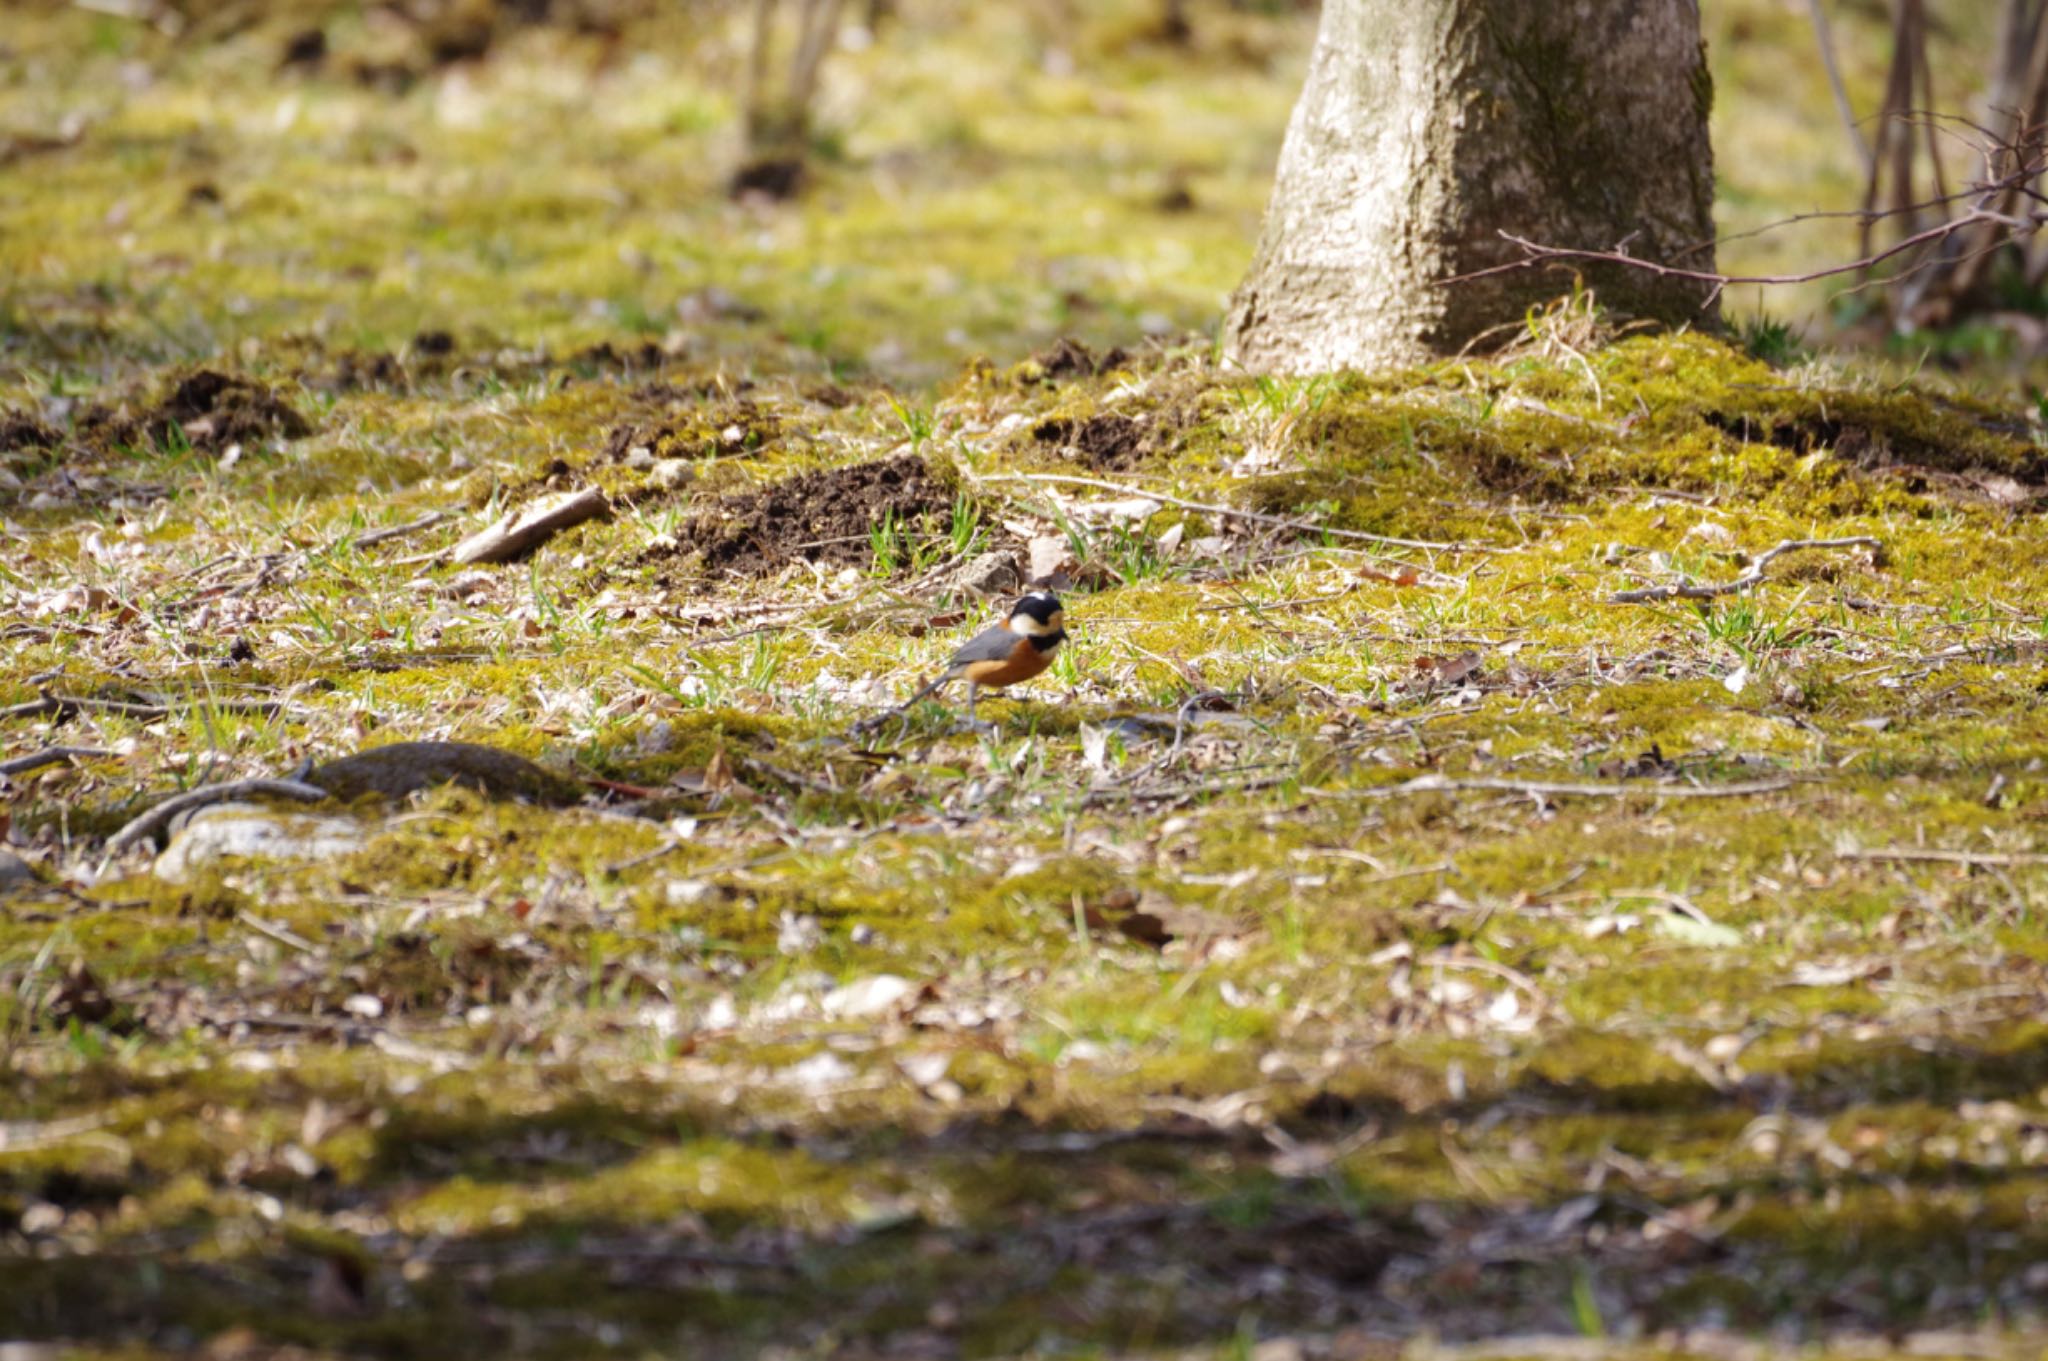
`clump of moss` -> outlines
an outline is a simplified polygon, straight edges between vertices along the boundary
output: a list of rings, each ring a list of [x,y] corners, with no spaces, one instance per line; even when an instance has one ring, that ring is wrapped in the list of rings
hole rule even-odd
[[[1791,514],[1834,516],[1923,507],[1929,495],[2023,499],[2048,482],[2048,454],[2011,436],[1980,412],[1915,391],[1875,392],[1791,383],[1734,347],[1710,336],[1684,333],[1627,339],[1573,362],[1518,360],[1435,368],[1399,377],[1347,381],[1296,426],[1291,438],[1304,470],[1263,479],[1250,492],[1253,505],[1275,511],[1323,510],[1341,524],[1374,532],[1448,535],[1471,528],[1468,510],[1503,500],[1553,505],[1589,504],[1609,489],[1635,487],[1707,494],[1733,487]]]

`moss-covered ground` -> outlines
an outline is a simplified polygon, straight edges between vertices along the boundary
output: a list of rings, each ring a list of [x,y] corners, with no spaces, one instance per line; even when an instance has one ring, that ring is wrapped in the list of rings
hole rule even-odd
[[[534,25],[478,7],[226,6],[15,4],[0,39],[0,762],[63,745],[82,755],[0,777],[0,830],[32,876],[0,887],[0,1354],[29,1356],[1472,1356],[2037,1355],[2048,1303],[2048,465],[2037,415],[1955,382],[1855,360],[1771,368],[1722,337],[1631,333],[1582,298],[1535,320],[1507,353],[1406,374],[1276,381],[1221,370],[1201,334],[1245,261],[1311,20],[1284,7],[1194,4],[1190,46],[1155,28],[1153,6],[906,6],[831,68],[817,182],[798,204],[729,203],[737,12],[588,2]],[[575,782],[566,807],[449,788],[276,810],[355,838],[336,854],[175,864],[108,838],[164,794],[425,738],[494,744]],[[963,564],[1033,545],[1062,562],[1071,644],[1046,676],[962,728],[936,703],[859,734],[1009,598],[962,585]],[[1834,130],[1823,89],[1798,118],[1720,128],[1728,215],[1800,207],[1770,182]],[[747,495],[792,476],[911,456],[884,520],[813,543],[770,531],[868,502],[828,489],[756,525]],[[515,564],[455,565],[448,550],[510,509],[592,485],[613,507]],[[1795,6],[1723,6],[1717,117],[1775,80]],[[704,566],[735,522],[758,549],[742,577]],[[317,22],[327,54],[280,68],[286,46]]]

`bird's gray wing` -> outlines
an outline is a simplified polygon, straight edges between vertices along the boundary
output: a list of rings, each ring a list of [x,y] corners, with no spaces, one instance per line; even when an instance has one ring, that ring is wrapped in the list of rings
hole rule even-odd
[[[952,674],[975,662],[1004,660],[1009,658],[1021,637],[1004,624],[997,624],[986,629],[961,646],[948,664],[947,673]]]

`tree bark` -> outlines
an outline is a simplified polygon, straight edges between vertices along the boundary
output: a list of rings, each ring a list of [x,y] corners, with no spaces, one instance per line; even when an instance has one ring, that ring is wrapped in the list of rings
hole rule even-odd
[[[1225,337],[1226,353],[1252,369],[1303,372],[1402,365],[1453,351],[1571,288],[1555,271],[1528,269],[1445,286],[1443,281],[1520,258],[1503,230],[1548,245],[1626,251],[1646,259],[1712,271],[1711,79],[1705,65],[1696,0],[1326,0],[1309,72],[1291,121],[1255,262],[1231,302]],[[1714,320],[1713,294],[1698,282],[1661,279],[1621,266],[1588,266],[1581,273],[1610,309],[1674,324]]]

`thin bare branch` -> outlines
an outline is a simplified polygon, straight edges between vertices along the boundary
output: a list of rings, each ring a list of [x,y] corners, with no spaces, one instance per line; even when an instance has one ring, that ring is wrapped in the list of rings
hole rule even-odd
[[[1963,216],[1919,232],[1887,248],[1850,262],[1796,274],[1733,275],[1681,268],[1612,251],[1578,249],[1549,246],[1503,231],[1502,238],[1526,252],[1523,258],[1440,281],[1440,286],[1449,286],[1498,274],[1537,267],[1553,261],[1577,260],[1615,264],[1661,276],[1693,280],[1723,289],[1737,285],[1792,285],[1866,271],[1883,262],[1925,244],[1951,236],[1976,223],[1994,221],[2010,225],[2011,219],[1979,209]],[[2048,221],[2048,213],[2034,213],[2020,220],[2027,231],[2037,230]]]
[[[1610,597],[1610,603],[1649,603],[1676,600],[1708,600],[1750,589],[1762,582],[1766,568],[1771,561],[1782,554],[1798,550],[1867,547],[1874,550],[1883,548],[1878,539],[1866,535],[1831,539],[1807,539],[1782,541],[1756,558],[1749,571],[1727,582],[1699,584],[1691,583],[1618,592]]]
[[[1852,145],[1867,176],[1874,168],[1874,160],[1869,142],[1855,118],[1838,65],[1830,24],[1821,0],[1808,0],[1808,7],[1824,69],[1834,101]]]
[[[1747,797],[1780,792],[1793,786],[1790,777],[1720,785],[1694,785],[1645,782],[1611,784],[1520,780],[1500,778],[1453,778],[1427,774],[1399,784],[1341,791],[1336,797],[1378,800],[1399,799],[1431,793],[1490,791],[1545,797],[1596,797],[1615,798],[1632,796],[1690,798]]]
[[[1904,847],[1840,850],[1835,854],[1838,859],[1873,862],[1918,862],[1952,864],[1970,867],[2007,868],[2048,864],[2048,854],[2026,853],[1977,853],[1937,849]]]
[[[58,746],[0,762],[0,777],[9,777],[28,773],[50,765],[111,756],[112,752],[100,748],[65,746]]]

